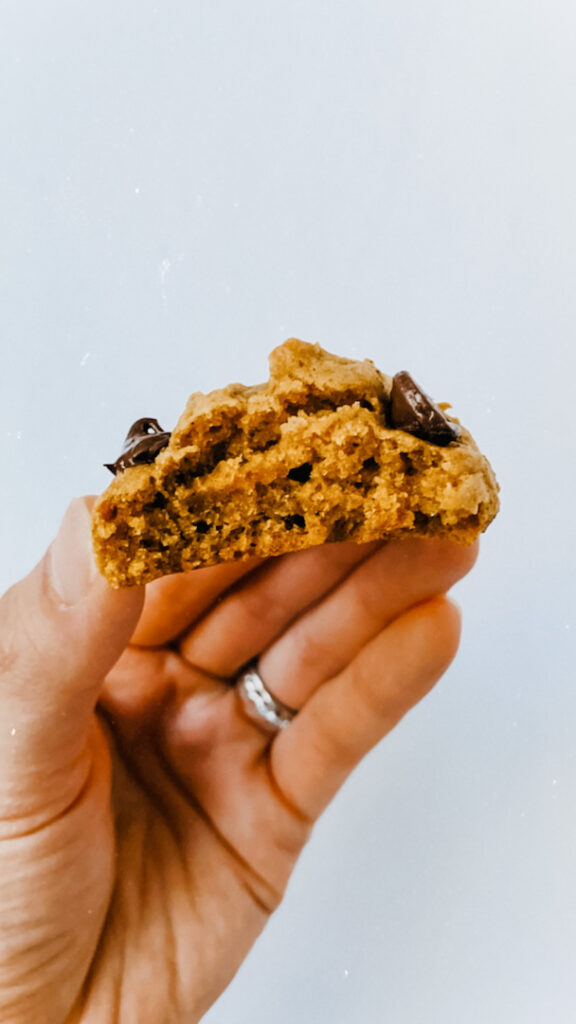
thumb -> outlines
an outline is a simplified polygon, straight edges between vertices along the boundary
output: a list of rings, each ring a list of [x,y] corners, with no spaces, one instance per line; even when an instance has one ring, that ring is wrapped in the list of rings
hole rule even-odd
[[[0,599],[0,818],[8,807],[8,816],[34,813],[33,806],[43,792],[59,790],[58,779],[69,779],[75,765],[86,762],[85,751],[93,731],[93,713],[105,675],[121,655],[136,625],[143,604],[143,587],[123,591],[111,589],[96,568],[92,553],[91,530],[91,508],[95,499],[79,498],[71,502],[56,538],[34,570]]]

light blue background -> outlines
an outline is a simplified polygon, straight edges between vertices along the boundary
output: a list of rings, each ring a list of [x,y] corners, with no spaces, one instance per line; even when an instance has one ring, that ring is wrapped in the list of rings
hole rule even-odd
[[[5,0],[0,6],[0,452],[2,472],[0,590],[11,583],[41,556],[72,494],[102,490],[128,425],[147,414],[171,428],[191,390],[265,379],[267,351],[292,334],[347,356],[371,357],[386,373],[407,367],[437,400],[449,400],[491,458],[502,484],[503,513],[486,536],[478,569],[457,591],[466,617],[461,655],[441,685],[363,765],[318,826],[280,909],[232,985],[206,1019],[209,1024],[540,1024],[576,1018],[576,699],[574,679],[575,354],[576,11],[568,0],[388,0],[246,0],[102,0],[96,2]]]

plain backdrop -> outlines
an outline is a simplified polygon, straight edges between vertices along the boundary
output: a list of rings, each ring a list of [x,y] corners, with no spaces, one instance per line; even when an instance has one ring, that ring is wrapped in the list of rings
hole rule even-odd
[[[456,591],[465,623],[461,653],[441,685],[366,761],[323,818],[293,877],[287,896],[237,978],[206,1018],[207,1024],[559,1024],[576,1019],[576,741],[574,548],[575,486],[576,10],[569,0],[168,0],[50,0],[3,0],[0,4],[0,401],[0,590],[31,568],[49,542],[71,495],[102,490],[129,425],[139,416],[155,416],[170,430],[191,390],[266,379],[268,350],[292,334],[346,356],[370,357],[388,374],[406,367],[437,400],[448,400],[492,460],[502,486],[502,513],[485,537],[477,570]]]

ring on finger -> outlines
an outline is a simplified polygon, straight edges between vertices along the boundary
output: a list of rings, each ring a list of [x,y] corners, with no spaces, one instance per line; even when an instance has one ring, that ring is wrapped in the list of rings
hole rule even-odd
[[[236,690],[244,712],[247,717],[261,728],[270,733],[275,734],[288,726],[296,715],[296,710],[285,704],[272,694],[265,685],[257,669],[257,662],[255,661],[244,668],[239,674],[236,680]]]

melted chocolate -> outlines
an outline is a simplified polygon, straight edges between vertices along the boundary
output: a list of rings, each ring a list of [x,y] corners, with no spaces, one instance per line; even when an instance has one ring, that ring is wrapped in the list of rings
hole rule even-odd
[[[105,465],[114,475],[128,468],[141,464],[149,464],[153,462],[160,451],[167,446],[171,436],[169,432],[164,432],[155,418],[141,418],[134,423],[127,434],[121,454],[114,463]]]
[[[461,430],[459,426],[448,419],[441,410],[421,389],[407,371],[401,371],[394,376],[391,397],[390,415],[391,425],[395,428],[405,431],[431,443],[444,446],[461,438]]]
[[[449,420],[435,403],[427,396],[406,371],[401,371],[394,376],[389,411],[389,421],[393,428],[403,430],[431,443],[445,446],[461,438],[461,428]],[[134,423],[127,434],[121,454],[114,463],[104,465],[114,474],[137,465],[153,463],[159,453],[167,446],[171,436],[170,432],[163,431],[157,420],[153,418],[141,418]],[[288,474],[297,479],[295,470]],[[290,522],[289,529],[295,524]]]

